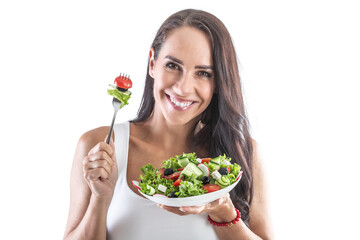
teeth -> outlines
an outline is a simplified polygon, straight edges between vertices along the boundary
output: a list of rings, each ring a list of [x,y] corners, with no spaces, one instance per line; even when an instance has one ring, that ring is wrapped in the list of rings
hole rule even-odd
[[[177,102],[174,98],[170,97],[171,102],[175,104],[176,106],[181,107],[183,108],[188,106],[191,105],[192,102],[185,103],[183,102]]]

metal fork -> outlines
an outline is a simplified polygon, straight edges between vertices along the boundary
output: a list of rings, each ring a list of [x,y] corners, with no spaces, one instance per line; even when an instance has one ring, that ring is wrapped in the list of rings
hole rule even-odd
[[[113,98],[112,104],[114,109],[114,112],[112,121],[109,133],[108,134],[108,138],[107,136],[106,143],[109,144],[110,142],[110,140],[112,136],[113,128],[117,113],[120,108],[121,104],[121,100],[120,102],[117,98]]]
[[[121,101],[114,97],[112,103],[114,109],[114,113],[112,121],[108,135],[107,140],[106,138],[106,143],[108,144],[110,143],[111,135],[112,137],[113,128],[117,113],[121,106]],[[122,78],[122,77],[127,78],[129,78],[129,76],[124,74],[120,73],[119,77]],[[117,88],[121,91],[125,91],[125,89],[121,89]]]

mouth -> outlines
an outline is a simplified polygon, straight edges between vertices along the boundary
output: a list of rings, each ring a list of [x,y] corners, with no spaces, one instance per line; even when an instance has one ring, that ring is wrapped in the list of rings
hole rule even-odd
[[[189,109],[196,101],[187,100],[183,99],[180,99],[170,95],[166,94],[166,96],[170,103],[176,110],[180,110],[180,111]]]

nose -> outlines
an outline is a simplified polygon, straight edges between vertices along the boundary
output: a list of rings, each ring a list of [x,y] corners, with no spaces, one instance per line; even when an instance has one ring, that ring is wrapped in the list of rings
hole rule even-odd
[[[194,80],[190,74],[191,73],[186,73],[188,74],[182,74],[181,76],[176,83],[173,89],[174,89],[175,93],[180,95],[181,96],[185,96],[192,92],[194,87]]]

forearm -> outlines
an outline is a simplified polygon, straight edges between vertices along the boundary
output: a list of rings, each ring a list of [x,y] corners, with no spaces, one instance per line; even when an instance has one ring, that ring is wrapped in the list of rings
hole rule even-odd
[[[73,239],[80,240],[84,239],[89,240],[93,239],[100,240],[106,240],[106,220],[109,203],[108,201],[102,201],[92,196],[85,214],[79,225],[67,235],[64,239],[67,240],[71,240]]]
[[[250,230],[241,219],[240,221],[230,227],[224,227],[214,226],[216,233],[220,240],[240,240],[238,239],[245,240],[261,240],[261,238],[259,237]]]

